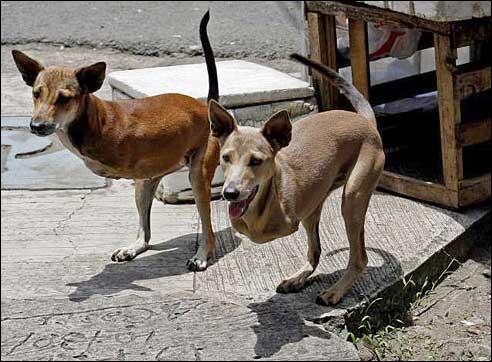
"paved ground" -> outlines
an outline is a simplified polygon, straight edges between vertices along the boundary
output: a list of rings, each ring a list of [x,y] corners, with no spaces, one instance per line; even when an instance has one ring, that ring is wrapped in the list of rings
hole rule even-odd
[[[302,293],[285,296],[274,293],[277,283],[304,263],[306,241],[303,231],[261,247],[237,238],[230,228],[224,202],[213,202],[213,218],[218,241],[215,263],[204,273],[191,273],[186,270],[185,261],[194,254],[197,246],[198,219],[194,205],[173,206],[156,203],[152,212],[153,248],[130,263],[116,264],[109,260],[110,251],[132,240],[136,225],[136,215],[133,204],[133,187],[127,182],[116,182],[106,189],[79,191],[2,191],[2,359],[83,357],[90,358],[113,358],[127,354],[151,359],[180,353],[191,356],[196,352],[208,359],[222,351],[219,356],[249,359],[257,357],[280,359],[296,358],[301,359],[356,359],[357,355],[354,347],[323,327],[309,322],[344,314],[346,310],[418,266],[426,256],[439,250],[467,228],[484,210],[477,210],[464,214],[453,213],[401,198],[379,193],[374,197],[367,222],[367,241],[370,263],[364,277],[336,308],[320,307],[313,303],[318,292],[331,285],[342,274],[348,254],[340,211],[340,196],[337,192],[325,206],[321,228],[324,250],[318,274]]]
[[[299,18],[300,12],[294,2],[260,2],[238,1],[216,2],[197,1],[175,2],[124,2],[68,1],[53,3],[36,1],[16,2],[3,1],[1,16],[1,36],[2,44],[16,44],[30,42],[60,43],[69,46],[109,47],[141,55],[174,55],[178,54],[197,55],[201,50],[198,34],[198,25],[201,18],[209,7],[211,12],[209,32],[216,55],[220,57],[235,57],[286,58],[289,53],[298,49],[300,44],[299,33],[294,25]],[[283,15],[282,9],[287,9],[294,16],[293,21]]]
[[[358,350],[333,328],[331,322],[347,316],[347,311],[412,271],[429,256],[438,252],[488,210],[483,208],[460,214],[383,193],[375,194],[367,221],[367,233],[370,264],[363,278],[336,308],[320,307],[313,303],[318,292],[332,284],[345,268],[347,252],[338,196],[334,195],[325,206],[322,225],[323,253],[318,273],[311,284],[300,293],[286,296],[273,292],[278,282],[303,264],[307,245],[303,231],[264,246],[258,246],[236,236],[228,223],[225,205],[219,201],[213,204],[213,218],[218,239],[215,263],[204,273],[189,273],[183,264],[197,249],[199,225],[195,205],[164,205],[156,202],[152,216],[153,248],[130,263],[114,264],[108,259],[112,250],[133,239],[138,220],[133,202],[133,186],[128,182],[115,182],[102,189],[44,191],[2,190],[1,236],[2,332],[1,359],[197,359],[250,359],[353,360],[359,358]],[[1,115],[29,115],[32,109],[30,89],[24,85],[10,57],[11,48],[19,48],[48,64],[84,65],[105,59],[111,70],[200,62],[202,58],[195,55],[197,37],[180,30],[189,25],[184,19],[198,20],[207,4],[201,3],[171,4],[168,12],[153,8],[154,4],[92,3],[63,4],[25,3],[17,7],[11,2],[2,2]],[[478,258],[468,260],[448,282],[422,302],[416,326],[391,335],[386,358],[397,358],[402,349],[399,340],[414,350],[412,356],[426,358],[438,350],[432,357],[473,356],[490,359],[490,349],[482,348],[490,337],[490,271],[485,270],[491,263]],[[287,29],[292,26],[278,20],[274,3],[263,3],[260,11],[232,2],[226,6],[210,5],[220,22],[209,26],[215,49],[226,59],[235,55],[289,72],[300,70],[283,57],[283,53],[295,48],[296,36]],[[121,19],[129,19],[142,28],[142,33],[129,31]],[[108,46],[140,54],[161,54],[160,57],[131,55],[107,48]],[[106,84],[98,94],[107,100],[112,96]],[[51,42],[88,46],[71,48],[45,44]],[[453,334],[449,323],[466,326]],[[157,26],[162,26],[163,32],[183,37],[162,37]],[[237,35],[237,44],[227,44],[232,34]],[[480,249],[479,255],[490,254],[490,249]],[[419,349],[430,338],[429,349]],[[468,301],[464,309],[455,301]],[[109,15],[120,19],[108,22]],[[148,41],[139,42],[139,33]],[[268,31],[260,25],[269,22]]]

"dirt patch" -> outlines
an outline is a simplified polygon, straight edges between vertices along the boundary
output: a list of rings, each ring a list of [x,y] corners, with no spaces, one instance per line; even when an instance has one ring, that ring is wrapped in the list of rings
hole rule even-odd
[[[490,243],[473,249],[468,260],[442,282],[426,295],[416,301],[410,311],[411,326],[405,327],[391,326],[375,334],[362,336],[356,343],[362,360],[480,360],[489,361],[491,357],[491,251]]]

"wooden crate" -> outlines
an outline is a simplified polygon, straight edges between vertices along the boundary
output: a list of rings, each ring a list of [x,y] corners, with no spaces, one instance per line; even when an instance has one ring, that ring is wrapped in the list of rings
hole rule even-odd
[[[436,90],[438,94],[438,112],[436,118],[438,129],[436,144],[440,143],[440,156],[435,170],[440,173],[439,180],[431,181],[417,177],[413,177],[385,169],[380,182],[381,188],[418,199],[453,208],[464,207],[491,199],[491,176],[489,156],[491,136],[491,122],[490,105],[481,106],[483,115],[476,119],[465,119],[462,109],[463,101],[489,93],[491,86],[491,70],[490,45],[491,17],[454,21],[433,21],[365,5],[359,2],[321,1],[306,1],[306,7],[311,57],[335,69],[348,65],[352,65],[352,77],[354,85],[375,105]],[[436,71],[420,74],[371,87],[367,35],[367,21],[385,23],[407,27],[415,27],[425,32],[419,45],[419,49],[435,47]],[[340,108],[344,101],[337,91],[315,72],[311,75],[313,84],[318,94],[319,108],[326,110]],[[342,60],[337,49],[335,15],[342,14],[348,18],[349,26],[350,61]],[[471,45],[471,63],[460,66],[456,66],[457,48]],[[485,165],[478,175],[466,171],[479,159]],[[425,125],[419,131],[428,132]],[[468,155],[473,150],[473,157]],[[378,117],[378,126],[381,121]]]

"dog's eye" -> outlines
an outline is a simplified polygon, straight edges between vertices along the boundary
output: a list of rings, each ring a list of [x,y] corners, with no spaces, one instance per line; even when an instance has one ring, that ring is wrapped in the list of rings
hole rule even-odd
[[[222,158],[224,161],[225,162],[230,162],[230,156],[228,155],[223,155]]]
[[[33,96],[35,99],[39,98],[40,95],[40,91],[39,90],[35,90],[34,92],[33,90]]]
[[[255,157],[252,157],[250,160],[249,164],[247,165],[252,166],[258,166],[262,164],[263,160]]]
[[[58,104],[63,104],[67,102],[69,99],[70,101],[70,97],[67,96],[62,94],[59,94],[56,102]]]

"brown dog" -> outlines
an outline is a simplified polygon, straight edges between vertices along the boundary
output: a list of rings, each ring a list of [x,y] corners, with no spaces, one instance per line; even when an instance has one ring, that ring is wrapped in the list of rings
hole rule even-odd
[[[299,223],[303,224],[308,236],[308,261],[302,269],[282,282],[277,288],[277,292],[294,292],[300,290],[318,265],[321,250],[318,230],[323,203],[333,189],[344,185],[342,205],[342,212],[350,245],[348,268],[343,276],[335,285],[321,293],[316,302],[323,304],[336,304],[362,273],[368,262],[364,242],[364,221],[370,198],[377,184],[383,169],[385,158],[373,111],[370,105],[356,88],[331,69],[297,55],[292,55],[294,59],[317,70],[344,93],[358,113],[338,110],[319,113],[300,120],[292,126],[287,111],[276,112],[265,124],[261,130],[249,127],[238,127],[233,117],[215,101],[210,102],[209,115],[214,135],[219,137],[221,145],[221,163],[225,176],[223,195],[229,202],[229,214],[233,228],[258,243],[264,243],[290,234],[298,230]]]
[[[150,230],[150,214],[154,193],[162,177],[188,164],[190,171],[190,178],[206,241],[200,245],[196,255],[186,263],[191,270],[206,270],[208,259],[214,249],[215,241],[210,218],[211,181],[218,163],[219,145],[216,139],[210,135],[207,105],[193,98],[179,94],[166,94],[140,99],[113,102],[101,100],[92,94],[102,86],[105,76],[106,64],[101,62],[84,68],[72,69],[61,67],[45,67],[20,51],[14,50],[12,54],[25,82],[33,88],[34,109],[31,124],[31,132],[40,136],[46,136],[56,132],[62,143],[85,162],[86,166],[98,175],[111,178],[135,179],[135,195],[140,224],[135,242],[126,247],[115,250],[111,257],[114,262],[130,260],[147,249],[151,235]],[[208,38],[206,29],[209,18],[208,11],[200,22],[200,34],[209,76],[209,99],[218,100],[218,84],[214,57]]]

